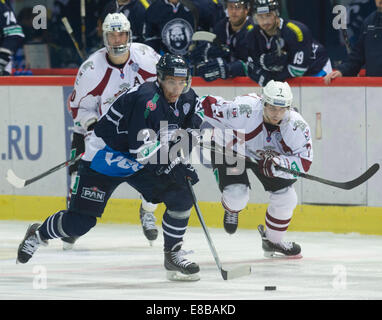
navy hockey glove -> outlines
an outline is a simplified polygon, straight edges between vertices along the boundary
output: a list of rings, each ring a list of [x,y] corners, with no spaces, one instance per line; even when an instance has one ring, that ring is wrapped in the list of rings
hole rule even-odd
[[[12,52],[9,50],[5,48],[0,48],[0,76],[5,74],[5,68],[9,62],[11,58]]]
[[[254,81],[258,83],[261,87],[265,86],[271,79],[272,81],[272,75],[270,72],[266,71],[263,69],[250,58],[248,58],[247,67],[248,76]]]
[[[288,57],[286,52],[284,51],[280,51],[275,50],[275,51],[268,53],[263,53],[260,57],[259,61],[262,68],[267,71],[276,72],[280,72],[283,70],[287,63]]]
[[[220,78],[224,79],[228,78],[228,74],[229,70],[228,66],[225,61],[221,58],[219,58],[203,63],[197,66],[196,73],[197,76],[201,76],[206,81],[212,81],[216,80]]]
[[[218,46],[206,41],[197,41],[195,45],[193,45],[188,54],[188,58],[192,65],[197,65],[201,63],[206,62],[210,60],[218,58],[229,59],[230,55],[230,50],[228,46],[222,45]]]
[[[187,179],[191,181],[192,185],[196,184],[199,180],[198,176],[195,169],[193,168],[191,164],[182,164],[182,158],[178,157],[165,166],[160,166],[156,173],[159,175],[164,174],[168,175],[171,180],[177,184],[181,185],[185,184]]]

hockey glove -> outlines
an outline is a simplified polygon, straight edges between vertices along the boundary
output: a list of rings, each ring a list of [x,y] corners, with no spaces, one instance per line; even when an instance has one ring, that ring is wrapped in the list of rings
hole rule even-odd
[[[228,78],[228,74],[229,70],[228,66],[225,61],[221,58],[217,58],[215,59],[201,64],[197,66],[196,70],[196,74],[197,76],[201,76],[206,81],[213,81],[220,78],[224,79]]]
[[[276,177],[285,176],[285,172],[276,169],[276,166],[279,166],[284,167],[290,169],[289,162],[285,157],[279,156],[265,155],[264,158],[258,161],[260,173],[267,177],[275,178]],[[292,175],[291,178],[292,180]]]
[[[268,53],[263,53],[260,57],[259,61],[262,68],[267,71],[276,72],[281,72],[287,64],[287,54],[284,50],[280,52],[276,50],[275,51]]]
[[[191,45],[192,49],[187,53],[187,57],[191,64],[195,65],[199,64],[208,60],[207,56],[209,47],[210,47],[210,43],[206,41],[198,41],[193,45]]]
[[[271,79],[272,81],[272,76],[271,72],[264,70],[260,65],[256,63],[249,57],[248,60],[247,65],[247,69],[248,75],[252,80],[256,82],[262,87],[264,87]]]
[[[5,68],[10,61],[11,59],[12,52],[9,50],[5,48],[0,48],[0,76],[5,74]]]
[[[191,181],[192,185],[196,184],[199,180],[198,176],[195,169],[189,164],[182,164],[182,158],[178,157],[165,166],[160,166],[156,172],[158,175],[165,174],[174,182],[179,185],[185,184],[187,179]]]
[[[192,65],[197,65],[203,62],[206,62],[210,60],[218,58],[229,59],[230,55],[230,50],[227,46],[223,45],[218,46],[206,41],[197,41],[195,45],[194,44],[188,54],[188,58]]]

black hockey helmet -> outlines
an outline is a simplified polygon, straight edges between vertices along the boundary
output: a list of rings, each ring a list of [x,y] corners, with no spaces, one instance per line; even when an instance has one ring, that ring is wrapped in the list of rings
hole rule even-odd
[[[156,66],[157,75],[159,82],[165,80],[166,76],[171,76],[186,77],[187,84],[182,93],[186,93],[190,89],[191,83],[191,69],[186,61],[182,56],[170,53],[166,53],[161,57]]]
[[[278,15],[280,10],[280,5],[278,0],[254,0],[253,6],[254,10],[254,13],[257,14],[268,13],[272,11],[276,11]]]
[[[225,6],[226,7],[228,3],[232,3],[239,4],[243,5],[247,7],[247,9],[251,9],[252,7],[253,0],[224,0]]]

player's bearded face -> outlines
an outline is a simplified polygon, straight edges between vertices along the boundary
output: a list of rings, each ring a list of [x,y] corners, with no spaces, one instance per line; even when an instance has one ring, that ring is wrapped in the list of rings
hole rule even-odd
[[[239,3],[228,3],[227,6],[229,21],[233,26],[239,26],[244,23],[248,13],[248,11],[244,5]]]
[[[271,34],[275,32],[277,28],[277,18],[278,18],[275,12],[268,12],[270,13],[256,14],[255,17],[261,29],[265,31],[267,34]]]
[[[164,95],[166,99],[169,103],[174,103],[179,97],[182,93],[182,92],[187,85],[187,81],[185,77],[171,76],[166,76],[165,80],[161,80],[161,86],[164,93]]]
[[[264,121],[273,125],[277,125],[283,118],[288,108],[275,106],[266,103],[264,107]]]

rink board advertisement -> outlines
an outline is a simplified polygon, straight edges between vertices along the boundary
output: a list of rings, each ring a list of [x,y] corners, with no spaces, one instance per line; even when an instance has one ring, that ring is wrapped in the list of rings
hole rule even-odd
[[[13,188],[6,180],[7,170],[11,168],[18,176],[29,179],[61,163],[69,158],[73,122],[66,106],[66,101],[72,90],[73,77],[57,77],[50,83],[46,76],[43,81],[29,77],[23,85],[18,78],[16,83],[0,82],[0,94],[2,117],[0,121],[0,193],[1,219],[40,220],[66,206],[65,202],[69,181],[67,169],[62,169],[22,189]],[[382,82],[369,82],[367,77],[361,82],[345,82],[340,86],[324,86],[315,80],[307,81],[302,80],[291,82],[294,99],[294,105],[309,124],[313,139],[314,159],[310,174],[336,181],[348,181],[358,176],[374,163],[382,163],[380,125],[382,93]],[[299,202],[289,229],[299,231],[325,231],[382,234],[380,219],[382,212],[382,178],[380,171],[369,181],[354,189],[347,191],[326,186],[317,182],[301,179],[295,184]],[[209,165],[209,152],[204,151],[201,158],[199,151],[192,158],[204,163],[195,165],[201,178],[195,188],[196,194],[208,225],[212,227],[222,227],[222,210],[220,202],[220,193]],[[138,209],[140,204],[138,193],[127,185],[121,185],[115,192],[101,220],[101,221],[139,223]],[[250,174],[251,188],[249,205],[240,213],[240,227],[255,229],[259,223],[263,223],[268,197],[254,175]],[[235,96],[252,92],[260,93],[260,88],[246,79],[241,79],[217,82],[215,86],[198,79],[194,80],[193,87],[199,95],[213,94],[229,99]],[[199,225],[194,212],[190,220],[191,225]],[[161,204],[157,210],[157,216],[161,216],[164,210]]]

